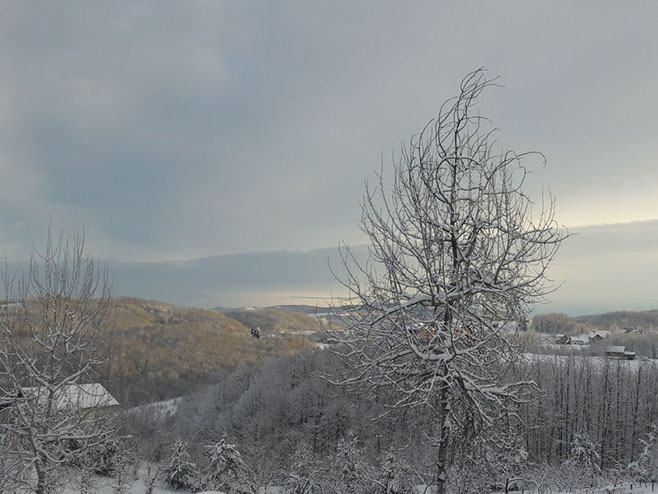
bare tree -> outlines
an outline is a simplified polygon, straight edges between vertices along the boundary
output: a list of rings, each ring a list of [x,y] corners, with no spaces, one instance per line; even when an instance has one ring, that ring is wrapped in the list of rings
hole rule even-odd
[[[110,287],[106,270],[86,254],[84,233],[54,236],[49,232],[45,252],[33,251],[29,265],[24,272],[13,276],[6,270],[4,278],[6,301],[0,312],[0,397],[11,400],[4,412],[8,415],[0,422],[0,435],[4,436],[7,454],[13,458],[9,468],[0,474],[22,485],[22,489],[40,494],[51,492],[66,479],[64,473],[82,464],[84,455],[90,449],[103,444],[114,432],[110,415],[99,413],[99,409],[112,404],[101,386],[90,385],[97,377],[109,315]]]
[[[522,189],[528,173],[526,161],[533,156],[543,162],[542,154],[498,150],[488,121],[477,113],[476,99],[492,84],[480,69],[463,78],[458,96],[445,102],[436,117],[402,149],[389,185],[380,172],[377,187],[367,186],[362,206],[361,229],[370,238],[369,260],[360,259],[347,246],[342,250],[344,273],[336,276],[349,291],[348,302],[350,306],[341,354],[348,359],[354,371],[344,382],[368,385],[372,391],[391,388],[389,407],[429,406],[435,414],[437,430],[432,435],[438,448],[437,479],[439,493],[445,493],[449,446],[457,437],[472,434],[493,424],[503,414],[513,419],[517,406],[534,386],[531,381],[507,379],[516,353],[504,334],[519,321],[525,319],[533,306],[552,289],[546,282],[546,271],[566,233],[555,223],[553,201],[548,193],[537,208]]]

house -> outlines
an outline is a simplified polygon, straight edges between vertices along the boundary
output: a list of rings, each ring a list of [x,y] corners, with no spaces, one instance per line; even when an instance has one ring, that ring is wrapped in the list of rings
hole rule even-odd
[[[605,351],[605,356],[609,358],[620,358],[618,359],[624,358],[625,347],[623,346],[608,346]]]
[[[555,343],[563,345],[567,345],[571,344],[571,337],[566,335],[557,335],[555,342]]]
[[[96,413],[106,411],[114,408],[119,405],[118,401],[99,383],[91,383],[87,384],[70,384],[63,387],[56,393],[54,401],[56,409],[61,410],[78,410],[83,411],[88,410]],[[38,402],[44,402],[47,398],[46,389],[42,387],[24,387],[20,389],[23,397],[27,399],[34,399]]]
[[[635,357],[635,352],[626,351],[624,346],[608,346],[605,352],[605,356],[608,358],[620,359],[633,360]]]
[[[589,338],[590,343],[593,344],[600,343],[604,338],[599,334],[597,333],[595,334]]]

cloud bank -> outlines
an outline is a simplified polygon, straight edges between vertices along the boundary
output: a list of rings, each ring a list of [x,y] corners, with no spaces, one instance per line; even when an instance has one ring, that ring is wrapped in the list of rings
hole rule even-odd
[[[131,262],[197,258],[237,252],[314,249],[346,240],[354,244],[363,241],[355,223],[363,184],[400,144],[433,117],[441,101],[454,94],[462,75],[483,65],[507,87],[484,94],[481,110],[500,128],[499,141],[519,151],[535,149],[546,153],[549,165],[531,186],[547,185],[558,197],[559,218],[568,225],[654,218],[658,203],[654,190],[658,182],[656,125],[658,65],[656,55],[658,4],[603,1],[595,6],[565,2],[394,2],[259,2],[76,2],[64,0],[59,2],[4,1],[0,30],[0,245],[10,258],[24,259],[51,222],[57,227],[88,226],[91,251],[102,257]]]

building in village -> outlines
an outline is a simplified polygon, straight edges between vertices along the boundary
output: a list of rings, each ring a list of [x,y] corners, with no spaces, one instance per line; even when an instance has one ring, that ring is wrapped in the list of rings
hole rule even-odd
[[[94,414],[105,413],[118,407],[119,403],[100,383],[91,383],[87,384],[70,384],[63,387],[57,392],[54,398],[55,407],[59,410],[70,410],[87,411]],[[6,422],[11,409],[17,400],[34,400],[38,403],[45,403],[47,399],[47,390],[43,387],[24,387],[19,390],[18,396],[0,397],[0,423]]]
[[[635,357],[635,352],[630,351],[626,351],[624,346],[608,346],[605,351],[605,355],[607,358],[633,360]]]

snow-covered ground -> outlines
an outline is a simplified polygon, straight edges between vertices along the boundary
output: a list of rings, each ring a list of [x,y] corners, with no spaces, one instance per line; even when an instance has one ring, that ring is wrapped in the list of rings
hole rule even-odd
[[[146,494],[146,486],[142,480],[137,480],[130,486],[126,492],[130,494]],[[89,491],[98,494],[116,494],[116,490],[114,487],[107,485],[103,486],[100,482],[96,488]],[[189,494],[189,492],[177,490],[172,490],[156,486],[153,490],[153,494]],[[63,492],[63,494],[80,494],[79,490],[72,488],[66,488]]]
[[[651,485],[643,486],[624,484],[616,487],[612,486],[600,488],[576,489],[567,491],[549,490],[541,491],[541,494],[643,494],[658,493],[658,484],[652,489]],[[97,487],[89,491],[98,494],[116,494],[116,490],[109,485],[103,485],[103,479],[97,479]],[[126,492],[128,494],[145,494],[147,488],[141,479],[132,483]],[[196,494],[191,491],[169,489],[159,486],[154,486],[153,494]],[[285,492],[281,487],[271,486],[266,489],[262,487],[259,490],[259,494],[282,494]],[[435,491],[428,487],[419,485],[414,488],[413,494],[431,494]],[[63,491],[63,494],[80,494],[80,491],[73,488],[68,488]],[[532,489],[526,489],[524,494],[539,494],[538,490]],[[204,491],[198,494],[222,494],[218,491]],[[493,494],[502,494],[502,492],[490,493]]]
[[[653,491],[650,483],[647,487],[643,484],[641,487],[636,484],[623,484],[616,487],[611,485],[606,487],[598,488],[575,489],[566,491],[560,490],[545,490],[541,491],[541,494],[643,494],[658,493],[658,484],[656,484]],[[540,492],[535,489],[527,489],[523,492],[526,494],[537,494]],[[502,492],[496,492],[490,494],[502,494]],[[513,491],[518,493],[520,491]]]
[[[172,417],[177,413],[179,405],[184,397],[177,398],[151,403],[144,405],[134,407],[127,409],[124,413],[135,416],[139,416],[144,415],[152,418],[157,421]]]
[[[633,371],[637,371],[642,365],[651,365],[658,366],[658,360],[644,357],[639,357],[633,360],[608,358],[601,356],[589,356],[577,355],[576,358],[583,359],[597,369],[602,369],[607,364],[616,366],[618,365]],[[574,355],[560,355],[546,354],[524,353],[521,356],[529,362],[538,361],[565,363],[569,359],[573,359]],[[655,492],[658,492],[658,487]]]

